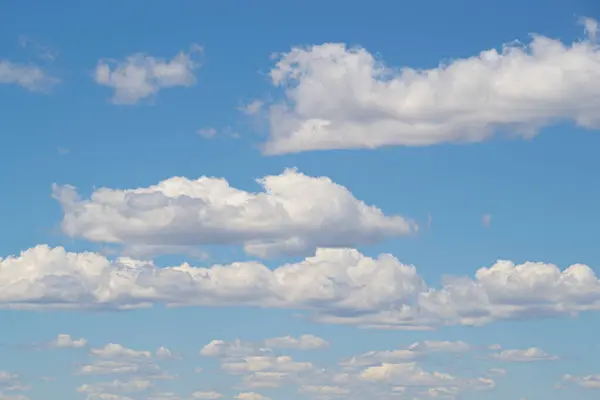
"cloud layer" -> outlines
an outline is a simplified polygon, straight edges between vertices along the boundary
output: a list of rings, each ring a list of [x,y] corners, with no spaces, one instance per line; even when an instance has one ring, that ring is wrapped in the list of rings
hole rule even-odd
[[[387,66],[364,48],[348,48],[344,43],[328,43],[306,47],[296,47],[281,55],[270,74],[274,86],[284,88],[284,99],[269,108],[270,138],[263,149],[269,154],[277,154],[326,149],[372,148],[392,145],[419,146],[450,142],[473,142],[485,140],[497,132],[510,132],[522,137],[532,137],[543,127],[559,121],[571,121],[584,128],[600,128],[600,49],[595,40],[598,25],[593,19],[581,20],[590,39],[568,43],[535,34],[529,44],[512,43],[504,45],[501,50],[490,49],[468,58],[455,60],[432,69],[398,68]]]
[[[208,177],[191,180],[181,177],[170,178],[152,187],[126,190],[98,189],[87,199],[81,199],[74,188],[69,186],[55,186],[54,193],[64,211],[62,230],[71,237],[80,237],[96,242],[119,243],[132,246],[184,246],[210,244],[242,244],[248,254],[264,257],[286,254],[305,255],[312,253],[316,247],[348,247],[377,242],[389,237],[408,234],[418,229],[415,224],[399,215],[387,216],[379,209],[356,199],[349,190],[325,177],[310,177],[289,168],[280,175],[262,177],[258,182],[263,188],[263,192],[253,193],[231,187],[225,179]]]
[[[204,268],[183,264],[179,266],[160,268],[150,262],[121,258],[112,261],[97,253],[70,253],[59,247],[38,246],[23,252],[18,256],[0,259],[0,307],[5,308],[28,309],[126,309],[151,306],[158,303],[173,306],[252,306],[308,310],[321,322],[359,325],[369,327],[395,329],[425,329],[446,325],[481,325],[497,320],[556,316],[600,309],[600,281],[589,266],[577,264],[562,270],[550,264],[528,262],[520,265],[500,260],[491,267],[478,269],[474,277],[448,277],[441,288],[430,288],[419,275],[415,267],[404,264],[388,253],[372,259],[353,249],[318,249],[315,255],[298,263],[286,264],[272,270],[259,262],[241,262]],[[278,345],[301,346],[297,339],[279,338]]]

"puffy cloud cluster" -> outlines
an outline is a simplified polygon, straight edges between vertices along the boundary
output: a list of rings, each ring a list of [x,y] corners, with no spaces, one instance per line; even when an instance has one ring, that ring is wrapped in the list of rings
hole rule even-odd
[[[194,58],[203,51],[199,45],[192,45],[189,52],[181,51],[170,60],[154,57],[141,53],[131,55],[122,60],[102,60],[98,62],[94,74],[94,79],[97,84],[114,88],[114,94],[111,101],[116,104],[133,104],[144,98],[156,95],[161,89],[179,86],[192,86],[197,82],[194,72],[201,64]]]
[[[98,242],[119,243],[131,246],[184,246],[214,244],[243,244],[247,253],[264,257],[286,254],[311,254],[316,247],[348,247],[377,242],[388,237],[408,234],[418,228],[415,224],[399,215],[387,216],[379,209],[355,198],[349,190],[326,177],[310,177],[289,168],[279,175],[266,176],[258,180],[264,192],[253,193],[231,187],[225,179],[207,177],[191,180],[181,177],[170,178],[150,187],[126,190],[98,189],[87,199],[81,199],[74,188],[69,186],[54,186],[54,194],[64,210],[62,228],[67,235]]]
[[[420,146],[448,142],[466,142],[483,141],[499,131],[510,131],[520,136],[531,137],[544,127],[559,121],[572,121],[584,128],[600,128],[600,73],[600,47],[595,40],[599,25],[590,17],[582,20],[589,38],[584,40],[568,43],[535,34],[529,44],[513,43],[504,45],[501,50],[490,49],[468,58],[457,59],[430,69],[388,67],[364,48],[349,48],[341,43],[328,43],[306,47],[296,47],[281,55],[270,73],[274,86],[285,88],[283,100],[271,106],[267,114],[270,125],[270,138],[264,147],[265,153],[276,154],[315,150],[353,148],[374,148],[393,145]]]
[[[462,353],[470,350],[470,345],[461,341],[451,342],[453,341],[424,341],[422,342],[416,342],[405,348],[393,350],[379,351],[371,351],[346,359],[340,361],[340,366],[348,369],[352,369],[358,367],[367,366],[384,363],[390,363],[396,361],[410,361],[421,358],[432,353]]]
[[[574,376],[569,374],[565,374],[563,378],[565,381],[574,383],[577,385],[587,389],[600,389],[600,374],[596,375],[578,376]]]
[[[186,263],[179,266],[160,268],[150,262],[121,258],[112,260],[93,252],[71,253],[60,247],[37,246],[16,256],[0,259],[0,307],[16,309],[128,309],[151,306],[158,303],[170,306],[223,306],[236,305],[309,310],[322,322],[359,325],[369,327],[397,329],[426,329],[443,325],[481,325],[497,320],[556,316],[600,309],[600,280],[587,265],[575,264],[563,270],[554,265],[530,262],[518,265],[508,261],[499,261],[490,267],[479,268],[474,277],[449,277],[440,288],[430,288],[418,274],[414,266],[404,264],[390,254],[383,254],[374,259],[352,249],[318,249],[315,255],[297,263],[284,264],[274,269],[253,261],[206,267],[193,267]],[[291,341],[279,338],[278,343]]]

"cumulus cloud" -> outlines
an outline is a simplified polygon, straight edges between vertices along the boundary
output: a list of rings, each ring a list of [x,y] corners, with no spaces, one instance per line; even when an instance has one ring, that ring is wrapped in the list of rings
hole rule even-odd
[[[77,391],[81,393],[101,393],[114,391],[119,392],[138,392],[146,390],[152,386],[151,380],[137,379],[132,380],[126,381],[115,380],[107,382],[99,382],[92,384],[84,384],[78,387]]]
[[[0,84],[15,84],[33,92],[47,91],[59,82],[59,79],[51,76],[43,69],[39,66],[35,65],[15,63],[8,60],[0,60]]]
[[[59,334],[56,339],[55,339],[49,343],[50,347],[59,348],[81,348],[87,346],[87,340],[84,338],[75,339],[70,336],[72,335],[64,334]]]
[[[195,399],[208,399],[206,400],[213,399],[219,399],[224,396],[219,393],[214,391],[206,392],[202,392],[198,391],[193,393],[192,394],[192,398]]]
[[[169,306],[222,306],[237,305],[295,309],[312,311],[315,319],[327,323],[349,324],[386,329],[423,329],[455,324],[482,325],[498,320],[570,315],[585,311],[600,311],[600,281],[591,268],[579,263],[562,270],[551,264],[528,262],[518,265],[508,261],[499,261],[490,267],[479,268],[473,277],[447,277],[440,288],[429,287],[419,275],[415,266],[404,264],[390,254],[382,254],[376,258],[368,257],[353,249],[318,249],[315,255],[296,263],[290,263],[271,269],[260,263],[252,261],[206,267],[193,267],[186,263],[178,266],[160,268],[150,262],[123,258],[111,260],[97,253],[71,253],[60,247],[37,246],[18,255],[0,260],[0,307],[14,309],[130,309],[161,304]]]
[[[376,351],[371,351],[349,358],[341,360],[339,365],[347,369],[355,369],[353,368],[378,364],[387,362],[404,361],[417,359],[432,353],[459,353],[468,351],[470,348],[469,344],[461,341],[425,341],[421,342],[416,342],[404,348],[394,350]]]
[[[344,43],[328,43],[306,47],[295,47],[279,56],[270,74],[273,85],[283,89],[283,99],[269,107],[270,138],[263,148],[268,155],[315,150],[361,148],[371,149],[391,145],[422,146],[448,142],[474,142],[486,140],[498,132],[511,132],[520,137],[533,137],[542,128],[558,121],[571,121],[582,127],[592,129],[600,127],[600,117],[597,111],[600,105],[600,48],[595,41],[598,23],[590,17],[582,20],[588,35],[588,40],[564,43],[556,39],[534,34],[528,44],[515,43],[505,44],[500,50],[490,49],[468,58],[457,59],[430,69],[387,66],[364,48],[348,48]]]
[[[547,361],[556,360],[560,357],[553,355],[549,354],[540,348],[533,347],[526,349],[516,349],[504,350],[496,354],[492,355],[492,357],[502,361],[515,362],[524,362]]]
[[[196,56],[203,51],[199,45],[192,45],[188,52],[181,51],[170,60],[158,58],[141,53],[137,53],[127,57],[123,60],[100,60],[96,66],[94,73],[94,79],[97,84],[114,88],[114,94],[111,100],[113,104],[134,104],[142,99],[154,96],[162,89],[179,86],[189,87],[196,83],[194,72],[200,65]]]
[[[279,175],[266,176],[258,180],[264,192],[253,193],[231,187],[225,179],[207,177],[191,180],[181,177],[170,178],[150,187],[126,190],[98,189],[87,199],[82,199],[72,186],[54,186],[54,196],[60,203],[64,212],[62,230],[71,237],[81,237],[91,241],[132,245],[175,246],[217,244],[243,244],[247,253],[263,257],[269,257],[284,254],[304,255],[312,253],[316,247],[353,247],[360,244],[375,243],[389,237],[409,234],[418,228],[414,223],[398,215],[387,216],[379,209],[355,198],[349,190],[326,177],[309,177],[290,168]]]
[[[320,349],[328,347],[329,343],[325,340],[319,337],[312,335],[302,335],[297,338],[291,336],[287,336],[268,339],[265,340],[265,345],[270,348],[276,349],[278,348],[287,349],[310,350]]]
[[[235,396],[234,399],[241,400],[270,400],[269,398],[257,393],[253,392],[242,392]]]
[[[596,375],[579,376],[575,376],[567,374],[562,378],[566,381],[574,383],[577,385],[587,389],[600,389],[600,374]]]
[[[495,387],[495,382],[489,378],[483,378],[471,379],[459,378],[449,374],[437,372],[428,372],[419,367],[415,362],[408,363],[384,363],[380,365],[368,367],[361,372],[360,378],[367,381],[384,382],[405,387],[444,387],[459,388],[475,390],[483,390]]]

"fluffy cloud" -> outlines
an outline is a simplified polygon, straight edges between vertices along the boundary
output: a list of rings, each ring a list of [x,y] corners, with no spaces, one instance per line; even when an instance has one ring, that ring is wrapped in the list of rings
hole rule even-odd
[[[196,82],[194,72],[200,65],[195,56],[202,52],[202,47],[193,44],[189,52],[181,51],[170,60],[157,58],[141,53],[136,53],[120,61],[114,60],[100,60],[95,68],[94,79],[96,83],[113,88],[115,92],[111,100],[114,104],[135,104],[141,99],[156,95],[161,89],[179,86],[193,86]]]
[[[325,348],[329,346],[328,342],[321,338],[313,335],[302,335],[297,338],[291,336],[287,336],[268,339],[265,341],[265,345],[270,348],[274,348],[308,350],[312,350]]]
[[[100,382],[92,384],[83,384],[76,390],[81,393],[102,393],[106,391],[129,392],[137,392],[146,390],[150,388],[152,384],[151,380],[136,379],[132,380],[126,381],[115,380],[108,382]]]
[[[269,398],[257,393],[253,392],[242,392],[235,396],[234,399],[241,400],[270,400]]]
[[[49,76],[40,66],[21,64],[5,60],[0,60],[0,84],[16,84],[30,91],[44,91],[50,88],[59,82],[59,79]]]
[[[192,398],[195,399],[204,399],[208,400],[219,399],[224,396],[219,393],[214,391],[208,392],[203,392],[197,391],[192,394]]]
[[[126,348],[122,345],[113,343],[110,343],[101,348],[94,348],[90,350],[91,354],[97,357],[106,358],[126,358],[130,359],[145,358],[147,359],[152,357],[152,353],[149,351],[138,351]]]
[[[225,179],[205,177],[193,180],[181,177],[170,178],[154,186],[128,190],[98,189],[87,199],[81,199],[72,186],[54,186],[54,196],[60,203],[64,211],[62,226],[64,232],[71,237],[82,237],[91,241],[132,245],[164,245],[243,244],[247,253],[264,257],[286,254],[305,254],[313,252],[315,247],[343,247],[377,242],[387,237],[409,234],[418,227],[401,216],[387,216],[379,209],[357,199],[344,187],[333,182],[328,177],[310,177],[290,168],[279,175],[264,177],[258,180],[264,191],[253,193],[231,187]]]
[[[402,349],[379,351],[372,351],[348,358],[340,361],[340,366],[349,369],[388,362],[413,360],[424,356],[431,353],[457,353],[469,351],[470,347],[467,343],[460,341],[453,342],[451,341],[425,341],[421,342],[415,342],[406,348]]]
[[[492,357],[502,361],[515,362],[524,362],[547,361],[556,360],[560,357],[553,355],[549,354],[540,348],[533,347],[526,349],[516,349],[504,350],[498,353],[492,355]]]
[[[479,268],[474,277],[448,277],[440,288],[428,287],[413,266],[403,264],[392,255],[384,254],[372,259],[353,249],[319,249],[314,256],[297,263],[286,264],[274,269],[253,261],[201,268],[187,265],[160,268],[149,262],[120,258],[112,261],[97,253],[70,253],[59,247],[38,246],[15,256],[0,260],[0,307],[16,309],[127,309],[150,306],[159,303],[171,306],[220,306],[237,305],[312,310],[319,321],[329,323],[354,324],[369,327],[399,329],[421,329],[453,324],[480,325],[497,320],[569,315],[584,311],[600,310],[600,281],[589,266],[577,264],[561,270],[555,265],[530,262],[518,265],[508,261],[499,261],[490,267]]]
[[[328,43],[307,47],[296,47],[280,56],[270,74],[274,86],[283,88],[283,100],[269,108],[270,138],[263,149],[267,154],[276,154],[328,149],[371,148],[393,145],[420,146],[448,142],[472,142],[485,140],[498,131],[510,131],[520,136],[531,137],[544,127],[561,120],[572,121],[584,128],[600,127],[600,117],[597,111],[600,105],[600,48],[594,40],[598,30],[596,21],[588,18],[582,20],[590,39],[568,43],[535,34],[529,44],[512,43],[503,46],[501,50],[490,49],[468,58],[458,59],[431,69],[388,67],[364,48],[347,48],[343,43]]]
[[[579,377],[568,374],[563,377],[564,381],[572,382],[584,388],[589,389],[600,389],[600,375],[588,375]]]
[[[59,334],[56,339],[55,339],[49,343],[49,346],[55,348],[81,348],[87,346],[87,341],[85,338],[73,339],[71,335],[65,334]]]
[[[390,363],[384,363],[378,366],[369,367],[362,371],[360,375],[361,379],[368,381],[385,382],[406,387],[443,387],[462,388],[476,390],[490,389],[495,386],[495,382],[489,378],[467,379],[459,378],[448,374],[437,372],[429,372],[422,370],[415,362],[394,364]]]

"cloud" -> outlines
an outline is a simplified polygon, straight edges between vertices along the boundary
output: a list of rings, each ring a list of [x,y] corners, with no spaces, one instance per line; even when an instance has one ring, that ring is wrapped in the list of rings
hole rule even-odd
[[[234,397],[234,399],[241,400],[270,400],[269,398],[257,393],[251,392],[242,392],[244,393],[240,393]]]
[[[487,228],[488,227],[489,227],[492,221],[492,215],[490,214],[484,214],[482,217],[482,225]]]
[[[548,354],[548,353],[541,349],[534,347],[526,349],[518,349],[504,350],[491,356],[494,358],[502,361],[515,362],[525,362],[548,361],[557,360],[560,358],[557,356]]]
[[[264,106],[264,102],[260,100],[256,99],[242,107],[240,109],[244,114],[249,115],[254,115],[258,113],[263,107]]]
[[[77,392],[84,393],[102,393],[106,391],[129,392],[138,392],[146,390],[152,386],[152,382],[150,380],[136,379],[125,381],[115,380],[107,382],[99,382],[92,384],[83,384],[77,388]]]
[[[69,253],[63,247],[52,248],[43,245],[24,251],[18,256],[0,259],[0,307],[12,309],[38,309],[124,310],[161,304],[169,306],[252,306],[295,309],[312,311],[313,318],[324,323],[350,324],[381,329],[423,329],[455,324],[479,326],[498,320],[574,315],[580,312],[600,310],[600,281],[591,268],[579,263],[562,270],[551,264],[528,262],[518,265],[508,261],[499,261],[490,267],[479,268],[473,277],[446,277],[440,288],[429,287],[419,275],[415,266],[404,264],[391,255],[383,254],[374,259],[352,249],[318,249],[315,255],[297,263],[290,263],[271,269],[260,263],[252,261],[207,267],[193,267],[186,263],[173,267],[158,267],[150,262],[121,258],[112,261],[97,253]]]
[[[291,336],[287,336],[268,339],[265,341],[265,345],[270,348],[276,349],[277,348],[287,349],[310,350],[320,349],[328,347],[329,343],[323,339],[319,337],[312,335],[302,335],[297,338]]]
[[[416,342],[405,348],[393,350],[379,351],[371,351],[349,358],[341,360],[339,364],[346,369],[350,369],[383,363],[388,363],[396,361],[408,361],[423,357],[432,353],[459,353],[468,351],[470,347],[467,343],[460,341],[425,341],[421,342]]]
[[[116,358],[141,359],[145,358],[147,359],[152,358],[152,353],[149,351],[139,351],[126,348],[122,345],[113,343],[110,343],[101,348],[94,348],[90,350],[91,354],[97,357],[106,358]]]
[[[580,24],[583,25],[585,32],[588,36],[590,41],[595,41],[597,37],[597,35],[599,31],[599,25],[597,21],[595,19],[587,17],[583,17],[581,18],[580,19]]]
[[[589,389],[600,389],[600,375],[589,375],[580,377],[567,374],[562,378],[566,381],[574,383],[584,388]]]
[[[508,132],[526,138],[536,135],[540,129],[560,121],[571,121],[581,127],[592,129],[600,127],[600,117],[597,111],[600,105],[600,48],[594,41],[598,26],[594,19],[582,19],[590,39],[568,43],[535,34],[527,45],[515,43],[503,45],[501,50],[490,49],[468,58],[457,59],[430,69],[388,67],[364,48],[348,48],[344,43],[329,43],[305,47],[295,47],[279,56],[269,75],[274,86],[282,89],[283,99],[270,106],[267,117],[270,125],[269,139],[263,148],[266,154],[278,154],[317,150],[363,148],[370,149],[386,146],[422,146],[453,142],[477,142],[485,140],[497,133]]]
[[[360,378],[366,381],[381,382],[408,387],[450,387],[477,390],[491,389],[495,386],[495,382],[489,378],[466,379],[439,372],[428,372],[422,369],[414,362],[393,364],[391,363],[384,363],[378,366],[368,367],[361,372]]]
[[[54,86],[59,83],[59,79],[49,75],[40,66],[25,64],[21,64],[5,60],[0,60],[0,84],[15,84],[33,92],[42,92],[50,90]]]
[[[194,57],[203,52],[199,45],[192,45],[189,52],[181,51],[169,61],[162,58],[157,58],[141,53],[131,55],[120,61],[114,60],[101,60],[97,63],[94,73],[94,79],[97,84],[114,88],[114,94],[111,100],[113,104],[134,104],[142,99],[157,95],[161,89],[179,86],[188,87],[196,83],[194,72],[201,65]]]
[[[73,339],[70,335],[66,334],[59,334],[56,339],[49,343],[50,347],[57,348],[81,348],[87,346],[87,341],[85,338]]]
[[[416,224],[398,215],[387,216],[379,209],[355,198],[349,190],[326,177],[311,177],[289,168],[279,175],[266,176],[256,181],[263,187],[263,192],[253,193],[231,187],[225,179],[208,177],[191,180],[181,177],[170,178],[150,187],[125,190],[102,188],[94,191],[88,200],[80,198],[73,186],[54,186],[54,196],[60,203],[64,212],[62,230],[71,237],[81,237],[94,242],[120,243],[128,245],[181,246],[216,244],[243,244],[246,253],[266,258],[281,255],[304,255],[312,253],[316,247],[353,247],[360,244],[375,243],[389,237],[406,235],[417,230]]]
[[[213,138],[217,133],[216,129],[214,128],[203,128],[198,131],[198,134],[202,137],[206,138],[207,139]]]

